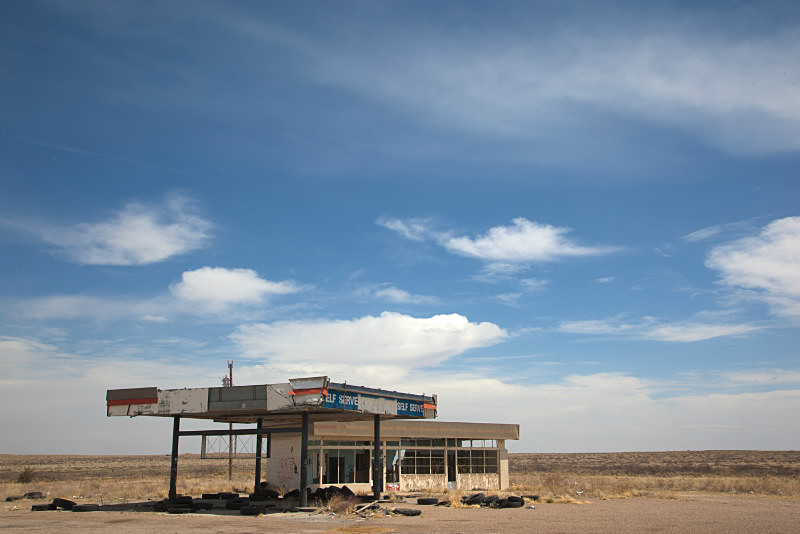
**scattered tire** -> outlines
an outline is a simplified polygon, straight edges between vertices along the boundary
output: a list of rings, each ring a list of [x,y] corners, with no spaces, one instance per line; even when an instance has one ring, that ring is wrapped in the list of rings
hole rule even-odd
[[[42,511],[57,510],[57,506],[56,506],[52,503],[48,503],[44,504],[36,504],[32,505],[31,510],[34,511]]]
[[[38,491],[32,491],[34,492],[29,492],[24,495],[24,498],[35,500],[40,499],[44,499],[44,496],[45,497],[43,493]]]
[[[181,496],[179,497],[174,498],[176,499],[170,501],[170,504],[175,505],[191,505],[194,499],[190,496]]]
[[[521,508],[523,505],[523,503],[518,501],[513,501],[507,500],[505,506],[503,507],[508,508]]]
[[[242,507],[247,506],[247,503],[237,500],[231,500],[226,503],[226,509],[231,510],[241,510]]]
[[[246,505],[241,507],[240,511],[241,515],[256,516],[264,513],[265,507],[261,506],[250,505]]]
[[[485,506],[493,506],[495,502],[499,500],[499,497],[496,495],[491,495],[484,498],[481,504]]]
[[[510,496],[506,499],[510,502],[519,502],[523,504],[525,502],[523,497],[515,496]]]
[[[171,514],[184,514],[193,512],[191,506],[181,505],[175,505],[171,506],[168,506],[166,511]]]
[[[56,507],[61,508],[67,510],[71,510],[76,504],[75,502],[67,499],[59,498],[54,498],[53,503]]]
[[[421,510],[402,508],[397,508],[393,510],[394,513],[405,516],[417,516],[421,515]]]
[[[95,504],[77,504],[72,507],[72,512],[90,512],[99,511],[99,505]]]
[[[166,503],[162,502],[158,502],[153,505],[153,511],[156,512],[167,512],[167,507]]]
[[[522,497],[526,499],[533,500],[531,501],[538,502],[539,500],[539,495],[523,495]]]
[[[422,505],[435,505],[439,503],[439,499],[437,498],[418,498],[417,500],[417,504]]]
[[[480,505],[483,501],[486,496],[482,493],[477,493],[463,499],[464,504],[471,505],[476,505],[474,504]]]
[[[451,502],[447,500],[442,500],[444,501],[440,501],[436,506],[448,506],[448,508],[451,504]]]
[[[202,499],[219,499],[219,493],[205,493],[203,494],[202,495]]]
[[[220,492],[218,495],[220,500],[221,499],[226,500],[230,500],[235,499],[239,497],[239,493],[227,492]]]

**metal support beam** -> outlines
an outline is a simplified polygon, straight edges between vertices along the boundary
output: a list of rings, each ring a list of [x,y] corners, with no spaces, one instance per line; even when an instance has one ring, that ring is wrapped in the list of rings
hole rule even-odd
[[[273,433],[300,433],[302,428],[270,428],[258,430],[258,429],[246,429],[222,430],[200,430],[180,431],[179,435],[183,437],[186,436],[216,436],[239,435],[254,435],[259,434],[268,436]]]
[[[260,493],[261,488],[260,484],[261,484],[262,440],[262,435],[257,433],[256,438],[255,478],[253,493]],[[256,430],[261,432],[263,424],[263,419],[259,418],[257,422]]]
[[[308,412],[304,411],[302,415],[301,446],[300,486],[299,507],[307,507],[307,481],[308,471],[307,467],[308,459],[308,431],[309,421]]]
[[[380,414],[375,414],[374,417],[373,456],[373,467],[372,471],[373,487],[373,499],[380,499],[381,493],[383,486],[383,470],[381,452]]]
[[[174,501],[177,497],[177,482],[179,441],[180,429],[180,416],[174,416],[172,441],[171,462],[170,478],[169,499],[170,501]]]

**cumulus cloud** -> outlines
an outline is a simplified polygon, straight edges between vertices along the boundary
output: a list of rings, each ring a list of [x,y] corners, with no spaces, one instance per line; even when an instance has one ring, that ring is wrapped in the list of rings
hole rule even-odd
[[[788,217],[773,221],[763,228],[758,235],[739,239],[714,247],[710,252],[706,261],[706,266],[721,273],[721,284],[746,290],[752,295],[768,303],[777,314],[800,318],[800,217]]]
[[[717,323],[694,321],[663,323],[652,317],[646,317],[637,321],[626,321],[621,316],[608,319],[575,321],[562,321],[557,328],[558,332],[583,335],[596,335],[633,338],[669,342],[698,342],[721,337],[745,335],[760,330],[761,326],[745,323],[736,324],[732,323]]]
[[[81,223],[66,227],[59,227],[46,224],[33,226],[33,230],[43,241],[60,249],[72,260],[81,264],[96,265],[142,265],[160,262],[197,249],[205,245],[212,225],[198,215],[192,201],[185,196],[175,194],[168,197],[163,205],[147,205],[139,203],[130,203],[108,220],[94,223]]]
[[[438,315],[426,318],[418,318],[394,312],[384,312],[379,316],[367,316],[349,320],[284,321],[267,324],[253,324],[240,326],[231,336],[244,358],[264,360],[274,364],[299,367],[308,372],[330,373],[332,367],[343,371],[370,368],[375,369],[378,374],[390,369],[394,377],[404,376],[411,368],[435,366],[456,355],[471,349],[493,345],[504,341],[508,336],[507,332],[495,324],[487,322],[475,323],[458,314]]]
[[[205,311],[219,312],[233,305],[242,305],[249,306],[262,304],[271,295],[282,295],[296,292],[301,289],[291,281],[274,282],[260,278],[254,270],[241,268],[237,269],[229,269],[217,267],[204,267],[196,270],[183,272],[181,281],[170,288],[171,293],[180,300],[191,304],[201,306]]]

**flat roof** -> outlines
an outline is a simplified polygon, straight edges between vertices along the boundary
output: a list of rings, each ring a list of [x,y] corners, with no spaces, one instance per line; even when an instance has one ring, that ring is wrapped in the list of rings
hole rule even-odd
[[[408,438],[452,438],[475,439],[519,439],[519,424],[451,422],[396,419],[382,422],[380,431],[382,440]],[[312,436],[316,438],[340,438],[373,439],[373,425],[367,421],[337,422],[325,421],[314,423],[311,429]]]
[[[353,421],[373,419],[376,414],[382,419],[397,418],[432,419],[436,417],[437,395],[413,394],[330,381],[327,376],[290,379],[285,383],[203,388],[161,389],[150,387],[106,390],[107,416],[129,416],[182,417],[234,423],[254,423],[261,418],[265,426],[276,427],[296,425],[300,415],[307,412],[310,423],[321,421]]]

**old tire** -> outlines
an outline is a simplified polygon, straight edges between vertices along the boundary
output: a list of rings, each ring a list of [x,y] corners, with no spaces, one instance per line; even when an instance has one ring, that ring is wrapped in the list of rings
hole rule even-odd
[[[393,510],[394,513],[406,516],[417,516],[421,515],[421,510],[402,508],[397,508]]]
[[[481,504],[486,496],[482,493],[477,493],[463,499],[464,504],[470,505]]]
[[[67,510],[71,510],[76,504],[75,502],[67,499],[55,498],[52,503],[57,506],[55,507],[61,508]]]
[[[240,510],[241,515],[256,516],[264,513],[265,507],[263,506],[247,505],[249,506],[242,506]]]
[[[439,503],[439,499],[437,498],[418,498],[417,500],[417,504],[422,505],[435,505]]]
[[[32,505],[31,510],[34,511],[42,511],[57,510],[57,506],[51,503],[47,503],[45,504],[36,504]]]
[[[77,504],[72,507],[72,512],[90,512],[99,511],[99,505],[95,504]]]

